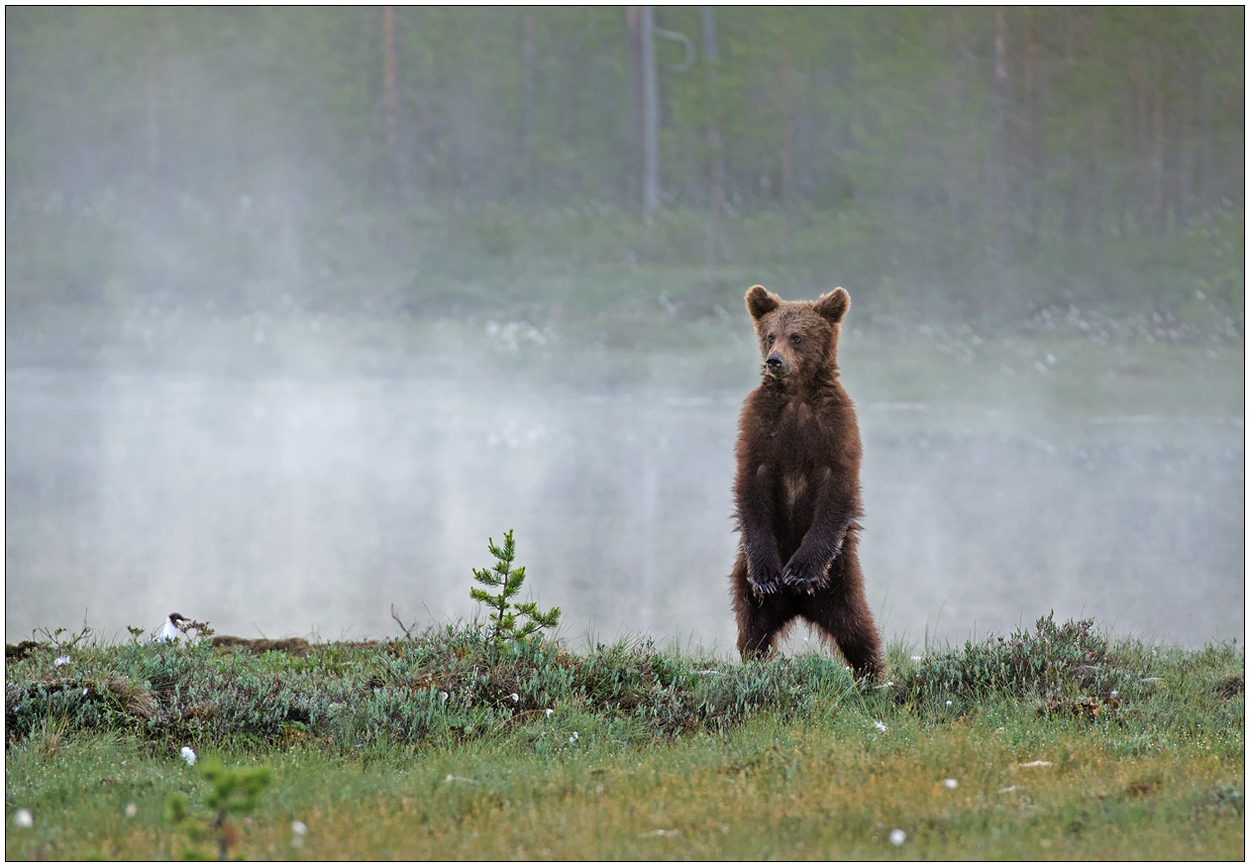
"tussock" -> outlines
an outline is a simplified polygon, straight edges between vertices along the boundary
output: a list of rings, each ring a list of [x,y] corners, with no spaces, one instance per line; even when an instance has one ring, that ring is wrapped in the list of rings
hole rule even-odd
[[[584,655],[538,637],[496,645],[481,625],[444,626],[398,640],[313,645],[299,638],[278,642],[223,638],[188,644],[78,647],[72,666],[55,666],[55,647],[36,646],[7,667],[5,709],[9,742],[29,737],[49,719],[64,722],[67,731],[126,732],[174,749],[185,743],[229,743],[242,739],[281,747],[316,745],[341,751],[398,745],[451,744],[500,734],[539,733],[556,718],[581,715],[633,738],[667,739],[693,732],[722,733],[763,714],[794,721],[827,720],[846,713],[863,720],[856,728],[875,738],[892,736],[899,712],[925,720],[957,719],[992,701],[1011,700],[1041,716],[1140,731],[1143,748],[1158,740],[1150,726],[1183,724],[1193,729],[1240,724],[1245,708],[1229,698],[1242,688],[1243,656],[1233,645],[1211,646],[1197,653],[1108,640],[1087,620],[1058,624],[1046,616],[1031,629],[914,658],[903,648],[893,648],[888,682],[855,682],[841,660],[815,654],[739,662],[657,649],[649,639],[596,645]]]

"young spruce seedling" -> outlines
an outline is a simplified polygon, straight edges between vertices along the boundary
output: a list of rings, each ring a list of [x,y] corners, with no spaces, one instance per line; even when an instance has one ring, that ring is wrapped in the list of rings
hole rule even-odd
[[[511,642],[525,639],[545,628],[557,627],[560,611],[558,606],[543,613],[533,601],[514,605],[510,600],[520,592],[525,576],[525,567],[512,567],[515,554],[513,530],[505,533],[503,547],[494,545],[493,538],[488,539],[488,549],[498,562],[490,569],[473,569],[474,579],[489,588],[500,588],[499,594],[492,594],[481,588],[471,588],[471,597],[493,609],[490,619],[494,625],[489,638],[498,649]],[[517,627],[517,615],[522,615],[529,621]]]
[[[201,842],[211,834],[215,834],[218,846],[218,860],[227,860],[229,848],[237,844],[239,840],[238,830],[226,822],[231,813],[247,816],[257,809],[261,793],[271,783],[271,772],[265,767],[227,769],[217,759],[206,761],[199,773],[212,784],[212,790],[204,797],[204,805],[216,815],[210,818],[192,814],[182,793],[173,793],[168,797],[167,810],[169,818],[194,841]],[[204,852],[189,847],[184,853],[184,859],[205,860]]]

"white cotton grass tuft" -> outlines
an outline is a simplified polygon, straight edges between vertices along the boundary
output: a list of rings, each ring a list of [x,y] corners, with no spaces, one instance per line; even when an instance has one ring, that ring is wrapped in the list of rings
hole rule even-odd
[[[959,784],[958,781],[952,778],[946,778],[941,781],[943,786],[949,789],[953,789],[957,788]]]
[[[27,809],[23,808],[16,811],[14,820],[16,825],[22,828],[29,828],[33,826],[33,814]]]
[[[125,808],[124,813],[127,818],[134,818],[137,814],[138,810],[137,805],[133,802],[129,802]]]
[[[889,841],[895,846],[902,846],[906,840],[906,833],[902,830],[897,828],[892,830],[889,836]]]
[[[514,692],[514,693],[510,694],[510,698],[514,703],[518,703],[520,700],[519,694]]]
[[[292,832],[297,836],[304,836],[307,832],[307,828],[306,824],[299,820],[294,820],[291,825]]]
[[[569,738],[569,744],[575,744],[580,739],[580,734],[575,730]]]
[[[197,758],[195,751],[190,746],[183,746],[180,752],[182,758],[186,761],[188,765],[194,766],[196,764]]]
[[[54,667],[60,667],[71,663],[71,657],[67,655],[57,657],[54,661]]]
[[[878,720],[874,720],[873,724],[877,731],[883,733],[887,732],[887,726],[883,722]]]

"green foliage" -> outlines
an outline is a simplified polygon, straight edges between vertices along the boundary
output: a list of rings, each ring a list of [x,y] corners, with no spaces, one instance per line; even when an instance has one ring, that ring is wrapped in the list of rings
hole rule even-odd
[[[170,793],[166,803],[166,819],[195,842],[201,842],[211,835],[216,837],[218,860],[226,860],[229,848],[237,841],[238,833],[226,820],[232,815],[248,816],[259,808],[261,794],[272,782],[272,773],[265,767],[227,768],[217,758],[205,760],[198,774],[210,783],[210,788],[202,801],[209,815],[197,814],[191,810],[185,795],[180,792]],[[184,858],[190,860],[208,860],[204,853],[194,848],[188,848],[183,853]]]
[[[201,773],[212,785],[212,790],[205,798],[204,805],[222,817],[232,814],[247,815],[256,809],[260,795],[271,781],[271,773],[267,768],[226,769],[219,760],[209,759],[203,765]]]
[[[507,258],[516,252],[520,245],[520,227],[518,217],[500,204],[492,204],[485,207],[469,221],[469,226],[484,251],[490,255]]]
[[[1231,857],[1244,849],[1245,652],[1231,641],[1196,650],[1111,639],[1088,621],[1055,622],[1049,615],[1027,629],[914,657],[901,643],[890,646],[888,680],[873,687],[853,680],[840,660],[813,653],[746,662],[660,649],[648,640],[623,640],[578,653],[538,636],[497,649],[485,624],[445,625],[403,640],[314,645],[306,657],[224,651],[203,644],[78,646],[71,671],[55,665],[56,648],[40,645],[6,667],[6,796],[10,811],[31,810],[34,827],[8,826],[8,858],[220,856],[247,857],[499,859],[526,856],[630,858],[972,857],[1021,858]],[[207,755],[196,769],[176,758],[177,745],[192,742]],[[894,850],[884,834],[905,828],[906,847]]]
[[[392,743],[346,754],[309,747],[275,750],[265,758],[274,780],[228,854],[239,859],[329,859],[505,860],[509,858],[762,860],[923,858],[936,860],[1159,859],[1228,859],[1244,850],[1244,728],[1231,724],[1196,737],[1174,737],[1175,729],[1160,727],[1158,748],[1135,750],[1136,726],[1101,726],[1035,715],[1027,704],[996,695],[959,719],[935,720],[867,694],[827,716],[760,713],[741,726],[656,740],[635,724],[563,705],[494,729],[484,738],[423,748]],[[213,833],[211,818],[179,827],[161,816],[169,790],[178,790],[184,822],[209,791],[208,783],[163,749],[153,749],[133,738],[77,738],[54,760],[18,745],[6,753],[6,797],[10,822],[5,842],[8,859],[101,857],[127,861],[213,854],[202,845]],[[1188,666],[1212,677],[1228,659],[1222,653],[1185,656]],[[228,765],[252,766],[258,747],[240,745],[220,753]],[[34,827],[21,828],[10,820],[18,808],[33,812]],[[898,849],[887,838],[891,828],[906,829],[906,844]]]
[[[1093,620],[1069,621],[1061,625],[1054,623],[1053,613],[1037,620],[1034,633],[1019,629],[1006,637],[992,637],[980,643],[966,642],[963,648],[927,656],[912,670],[897,678],[896,693],[914,701],[924,701],[951,695],[976,698],[999,692],[1023,697],[1053,695],[1071,686],[1089,687],[1098,692],[1108,692],[1123,680],[1109,656],[1108,642],[1095,631]]]
[[[36,640],[42,634],[44,642],[61,652],[72,651],[92,635],[92,629],[88,626],[84,614],[84,623],[80,630],[76,632],[67,629],[63,627],[59,627],[51,631],[45,628],[36,629],[31,638]]]
[[[77,651],[71,671],[54,665],[55,650],[44,646],[6,667],[6,728],[11,745],[28,744],[42,752],[55,752],[80,733],[120,733],[158,744],[313,746],[346,756],[405,746],[422,749],[484,738],[505,731],[541,731],[555,721],[579,718],[638,739],[669,738],[686,733],[724,733],[763,715],[790,721],[887,720],[901,714],[932,722],[985,713],[1069,720],[1075,725],[1118,726],[1124,750],[1148,752],[1170,743],[1208,739],[1218,732],[1239,731],[1244,722],[1244,653],[1230,643],[1195,652],[1106,639],[1088,620],[1057,623],[1045,616],[1033,628],[912,659],[906,649],[892,648],[887,682],[875,687],[855,682],[840,660],[816,654],[742,662],[657,649],[648,639],[594,645],[584,656],[537,635],[496,645],[493,624],[445,625],[400,641],[314,645],[306,657],[216,649],[208,644],[93,647]]]
[[[519,594],[525,578],[525,568],[511,566],[516,554],[513,533],[511,529],[505,533],[503,547],[497,546],[488,538],[488,549],[497,561],[490,569],[473,569],[474,579],[488,588],[499,588],[499,593],[492,594],[482,588],[470,588],[471,597],[493,609],[489,619],[494,624],[489,638],[496,647],[501,649],[509,643],[523,641],[546,628],[555,628],[558,624],[561,609],[557,606],[543,613],[533,601],[513,605],[512,598]],[[522,625],[517,625],[518,615],[526,619]]]
[[[680,45],[657,39],[662,214],[646,227],[638,218],[638,117],[628,108],[638,76],[622,9],[572,7],[413,7],[395,11],[399,107],[394,126],[382,106],[381,11],[375,7],[253,8],[11,7],[6,11],[8,210],[6,290],[13,307],[58,303],[103,304],[160,294],[172,304],[251,310],[290,291],[308,306],[355,307],[363,278],[373,294],[416,310],[432,282],[454,281],[456,304],[487,307],[522,283],[515,270],[676,263],[693,271],[681,289],[695,291],[701,281],[713,152],[722,155],[726,185],[717,266],[782,274],[814,289],[848,285],[860,310],[929,307],[951,317],[980,313],[1015,321],[1037,307],[1075,303],[1177,312],[1203,291],[1202,315],[1240,317],[1244,267],[1244,11],[1241,7],[1054,8],[965,8],[741,7],[714,13],[718,63],[712,64],[695,7],[658,7],[658,25],[692,39],[698,63],[686,69]]]

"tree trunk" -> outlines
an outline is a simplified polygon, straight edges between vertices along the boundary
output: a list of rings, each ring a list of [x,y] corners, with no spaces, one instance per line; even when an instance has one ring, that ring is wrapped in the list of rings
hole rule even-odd
[[[1163,92],[1163,67],[1160,46],[1156,43],[1154,50],[1153,115],[1153,133],[1151,167],[1152,167],[1154,199],[1152,203],[1155,230],[1157,234],[1165,233],[1167,226],[1165,177],[1165,146]]]
[[[1036,249],[1040,216],[1040,206],[1038,189],[1041,172],[1041,158],[1039,142],[1038,89],[1038,46],[1036,32],[1036,12],[1030,9],[1026,34],[1024,60],[1024,145],[1022,149],[1024,161],[1021,174],[1021,190],[1024,200],[1022,204],[1026,222],[1027,245],[1032,249]]]
[[[654,7],[645,5],[642,9],[641,38],[642,46],[643,114],[643,212],[647,217],[659,207],[659,104],[658,81],[655,54],[655,40]]]
[[[387,151],[392,171],[393,194],[396,204],[404,204],[407,198],[404,180],[404,164],[399,135],[399,113],[400,109],[398,80],[395,17],[393,6],[383,6],[383,91],[385,132]]]
[[[1202,70],[1199,104],[1199,128],[1201,132],[1200,159],[1198,170],[1198,194],[1200,209],[1205,210],[1212,207],[1218,202],[1219,190],[1216,181],[1218,177],[1215,156],[1214,108],[1215,94],[1211,81],[1211,70],[1207,68]]]
[[[534,71],[535,37],[534,7],[528,5],[524,10],[522,22],[521,93],[522,112],[521,123],[522,185],[527,197],[530,190],[533,127],[534,123]]]
[[[1011,223],[1009,146],[1008,141],[1008,117],[1010,90],[1007,55],[1007,30],[1005,8],[999,5],[995,10],[995,68],[997,158],[995,190],[995,246],[999,262],[1005,266],[1012,260],[1010,221]]]
[[[944,163],[944,185],[948,212],[952,225],[961,230],[965,227],[961,206],[962,192],[963,162],[968,152],[974,152],[960,134],[952,142]],[[967,40],[959,8],[952,8],[949,13],[949,22],[951,37],[951,49],[954,60],[952,65],[954,89],[952,107],[957,116],[964,113],[965,94],[965,58],[971,54],[967,47]]]
[[[1126,151],[1131,155],[1135,188],[1128,198],[1130,207],[1125,209],[1126,213],[1123,219],[1127,222],[1136,217],[1139,229],[1145,230],[1150,228],[1152,193],[1153,186],[1149,174],[1150,169],[1149,98],[1149,88],[1147,65],[1141,61],[1145,47],[1139,39],[1132,42],[1132,55],[1134,59],[1130,68],[1130,80],[1136,99],[1131,135],[1126,135]]]
[[[161,158],[157,89],[156,81],[157,77],[156,61],[152,60],[149,64],[146,85],[147,128],[147,165],[149,180],[154,185],[158,182]]]
[[[788,29],[784,22],[782,26],[780,51],[781,61],[780,73],[782,122],[782,137],[780,158],[781,180],[782,231],[780,252],[783,257],[788,257],[790,249],[792,200],[793,196],[793,178],[794,116],[794,71],[791,61]]]
[[[628,200],[632,203],[642,202],[643,154],[643,94],[644,90],[642,46],[642,6],[626,6],[627,52],[629,87],[627,137],[628,147],[626,174]]]
[[[165,19],[158,12],[149,19],[150,26],[145,86],[146,118],[146,158],[147,178],[152,192],[158,192],[162,185],[164,159],[161,123],[162,119],[161,86],[162,80],[166,86],[165,98],[167,107],[174,104],[172,89],[173,70],[171,57],[164,48],[167,43],[164,23]]]
[[[718,50],[713,6],[700,6],[703,49],[707,73],[708,99],[708,143],[710,156],[709,179],[709,212],[705,248],[706,283],[710,291],[715,287],[716,246],[718,238],[718,226],[720,213],[724,206],[725,194],[725,169],[723,155],[723,141],[719,131],[717,94],[718,74]]]

